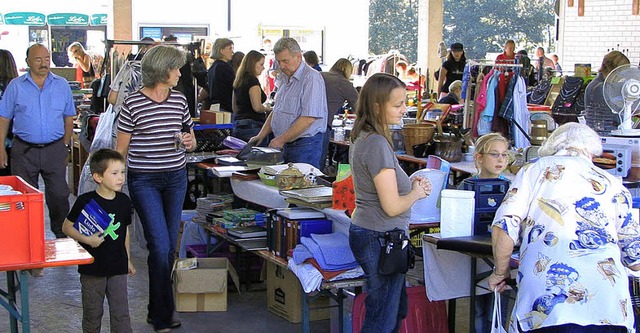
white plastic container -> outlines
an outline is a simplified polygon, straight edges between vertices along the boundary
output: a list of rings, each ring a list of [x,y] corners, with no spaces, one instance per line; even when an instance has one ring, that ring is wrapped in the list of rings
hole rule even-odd
[[[441,193],[442,198],[441,203],[441,219],[440,221],[441,237],[445,238],[450,237],[456,237],[469,236],[473,235],[474,225],[475,201],[475,192],[471,191],[443,189]]]
[[[412,179],[416,176],[420,176],[424,178],[428,178],[430,181],[432,186],[432,190],[430,195],[417,201],[412,205],[410,219],[413,224],[435,222],[440,221],[440,208],[438,204],[438,198],[440,197],[440,193],[444,185],[444,180],[446,176],[446,172],[435,169],[423,169],[415,172],[409,177]]]

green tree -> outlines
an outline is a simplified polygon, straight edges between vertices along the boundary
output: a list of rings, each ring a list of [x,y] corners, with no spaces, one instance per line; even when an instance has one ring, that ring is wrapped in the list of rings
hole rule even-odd
[[[536,46],[542,45],[551,52],[555,40],[553,5],[550,0],[536,1],[512,0],[444,0],[444,18],[443,37],[446,44],[458,42],[464,43],[467,58],[483,58],[487,52],[501,52],[505,41],[509,39],[515,40],[518,48],[524,48],[530,51]],[[369,10],[370,23],[369,30],[369,51],[373,54],[383,54],[395,49],[405,55],[410,62],[415,62],[417,58],[418,0],[371,0]]]
[[[445,0],[444,7],[444,25],[443,36],[447,46],[456,41],[464,44],[467,58],[483,58],[487,52],[502,52],[504,43],[507,39],[514,39],[518,48],[523,48],[530,52],[536,46],[542,46],[549,50],[555,40],[555,33],[552,34],[554,21],[553,5],[546,1],[502,0]]]
[[[370,23],[369,26],[369,52],[375,54],[385,54],[391,50],[397,50],[401,53],[406,56],[409,62],[413,62],[417,61],[418,11],[418,0],[371,0],[369,10]]]

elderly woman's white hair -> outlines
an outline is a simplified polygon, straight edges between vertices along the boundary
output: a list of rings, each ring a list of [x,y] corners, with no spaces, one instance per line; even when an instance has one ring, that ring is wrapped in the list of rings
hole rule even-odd
[[[570,149],[577,150],[588,156],[598,156],[602,154],[602,146],[600,136],[592,129],[585,125],[573,122],[571,122],[560,126],[549,136],[538,151],[539,156],[550,156],[564,149]]]

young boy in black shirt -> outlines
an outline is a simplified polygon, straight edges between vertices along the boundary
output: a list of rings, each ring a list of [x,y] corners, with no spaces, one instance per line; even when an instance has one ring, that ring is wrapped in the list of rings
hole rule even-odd
[[[129,313],[127,286],[127,274],[133,276],[136,271],[130,259],[128,227],[131,223],[132,208],[130,198],[120,191],[125,181],[125,159],[120,153],[111,149],[101,149],[92,154],[90,161],[90,168],[94,181],[98,184],[98,188],[94,191],[82,194],[77,199],[63,224],[63,232],[68,236],[78,241],[94,258],[93,264],[79,265],[83,310],[83,317],[82,322],[83,332],[100,332],[105,294],[109,303],[111,332],[132,332]],[[93,199],[111,218],[110,226],[104,234],[83,235],[73,226],[85,207]]]

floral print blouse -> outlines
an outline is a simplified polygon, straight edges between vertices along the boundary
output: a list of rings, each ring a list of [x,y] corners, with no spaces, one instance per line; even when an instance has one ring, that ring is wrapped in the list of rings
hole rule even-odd
[[[634,318],[624,266],[640,264],[640,227],[638,222],[631,214],[631,196],[620,180],[593,165],[589,158],[574,151],[563,150],[552,156],[543,157],[534,163],[526,165],[517,175],[495,216],[493,225],[502,228],[520,247],[520,258],[517,278],[518,292],[511,323],[510,332],[517,332],[517,322],[524,331],[570,323],[580,325],[611,325],[624,326],[633,331]]]

